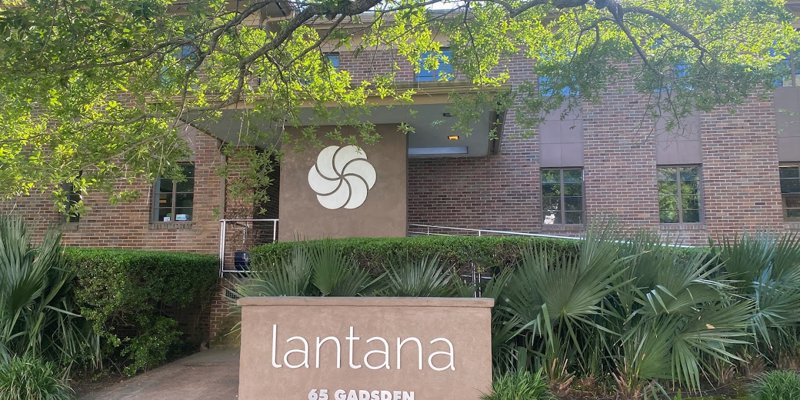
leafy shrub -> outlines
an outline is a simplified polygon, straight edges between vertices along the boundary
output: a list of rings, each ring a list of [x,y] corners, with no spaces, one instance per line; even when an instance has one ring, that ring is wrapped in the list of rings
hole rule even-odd
[[[52,364],[44,361],[39,357],[31,355],[24,356],[14,356],[9,359],[0,360],[0,399],[51,400],[67,400],[73,398],[73,393],[70,388],[58,374],[56,367]]]
[[[60,245],[60,236],[55,232],[49,232],[38,247],[32,247],[24,224],[20,219],[0,218],[0,355],[7,357],[29,355],[43,358],[56,362],[67,369],[78,359],[96,360],[98,351],[93,345],[93,336],[90,325],[77,314],[78,308],[73,300],[72,272],[64,268]]]
[[[255,270],[264,270],[275,266],[291,255],[293,248],[325,241],[331,242],[331,246],[339,248],[344,255],[351,257],[356,264],[366,269],[375,275],[382,273],[388,260],[433,258],[438,257],[440,263],[446,267],[455,267],[459,273],[471,273],[473,264],[480,272],[498,273],[504,269],[518,264],[522,256],[522,249],[532,246],[537,246],[547,250],[558,256],[577,254],[580,242],[575,240],[533,237],[509,236],[484,236],[480,237],[458,236],[415,236],[403,238],[356,238],[273,243],[256,247],[251,250],[251,268]],[[704,250],[681,248],[674,248],[677,254],[693,255]]]
[[[763,374],[753,385],[751,390],[753,400],[793,400],[800,399],[800,376],[796,371],[773,371]]]
[[[173,349],[181,343],[180,333],[177,322],[173,319],[164,317],[157,317],[155,324],[145,327],[143,331],[136,336],[125,340],[125,346],[122,351],[122,355],[128,357],[132,362],[124,368],[124,373],[128,375],[133,375],[140,370],[146,370],[163,364],[167,359]]]
[[[541,370],[533,374],[526,371],[510,373],[501,376],[495,379],[492,386],[492,394],[482,396],[482,400],[554,400],[555,398],[550,391],[546,380],[543,376]]]
[[[215,256],[149,251],[137,251],[106,249],[88,249],[68,248],[65,254],[67,262],[77,273],[76,299],[83,313],[103,339],[103,354],[105,358],[129,364],[128,372],[151,367],[164,360],[170,354],[181,351],[182,347],[200,343],[205,338],[200,331],[200,318],[209,305],[218,275],[218,260]],[[165,317],[173,322],[165,322]]]
[[[459,272],[469,273],[473,264],[481,271],[496,271],[515,264],[520,260],[522,248],[534,244],[540,245],[560,254],[574,254],[577,250],[577,241],[523,237],[495,237],[417,236],[405,238],[359,238],[327,240],[345,255],[352,258],[356,264],[376,275],[382,273],[387,260],[394,260],[406,258],[421,259],[425,257],[429,259],[437,257],[444,266],[457,268]],[[265,270],[277,265],[292,254],[292,249],[296,247],[316,243],[321,241],[306,241],[304,242],[282,242],[260,246],[251,250],[252,268],[256,270]]]

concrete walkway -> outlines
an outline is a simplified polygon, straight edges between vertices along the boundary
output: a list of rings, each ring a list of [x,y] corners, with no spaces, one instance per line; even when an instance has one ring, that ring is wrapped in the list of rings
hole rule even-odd
[[[214,349],[198,353],[163,366],[130,379],[102,389],[78,395],[80,400],[215,400],[229,400],[238,398],[239,348],[234,349]]]

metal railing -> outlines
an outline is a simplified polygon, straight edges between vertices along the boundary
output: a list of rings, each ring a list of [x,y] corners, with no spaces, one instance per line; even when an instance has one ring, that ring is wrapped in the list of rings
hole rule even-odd
[[[487,236],[514,236],[537,237],[558,239],[579,240],[582,237],[545,234],[540,234],[519,232],[485,229],[478,229],[451,227],[443,226],[420,224],[409,224],[409,235],[449,236],[462,235]]]
[[[279,219],[254,219],[241,218],[237,219],[220,219],[220,243],[219,248],[220,278],[225,273],[241,273],[244,271],[234,268],[226,268],[226,262],[232,265],[234,261],[233,256],[235,252],[228,252],[227,246],[229,233],[233,232],[234,228],[241,228],[241,247],[239,251],[247,251],[251,247],[262,244],[277,242],[278,228]]]
[[[446,236],[514,236],[535,237],[556,239],[577,240],[582,240],[585,236],[569,236],[518,232],[486,229],[475,229],[432,225],[420,224],[409,224],[408,235]],[[682,244],[679,236],[662,235],[662,238],[668,246],[680,248],[692,248],[697,246]],[[614,242],[623,243],[625,240],[613,240]]]

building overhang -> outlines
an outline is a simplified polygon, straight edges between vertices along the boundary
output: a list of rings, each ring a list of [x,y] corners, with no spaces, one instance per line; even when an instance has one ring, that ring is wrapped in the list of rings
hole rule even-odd
[[[373,97],[368,99],[368,111],[355,117],[346,118],[336,110],[337,104],[328,105],[330,115],[320,120],[310,104],[301,106],[300,123],[287,126],[261,118],[253,112],[251,106],[241,103],[223,109],[217,118],[192,121],[192,125],[227,143],[247,146],[268,147],[278,143],[283,128],[314,126],[340,126],[345,119],[349,124],[367,122],[377,125],[398,125],[398,133],[401,125],[411,128],[408,134],[408,145],[409,157],[417,158],[432,157],[479,157],[491,154],[494,140],[500,133],[503,115],[489,109],[481,112],[467,124],[467,128],[458,128],[457,112],[451,98],[452,93],[468,93],[476,89],[471,86],[449,83],[415,84],[411,103],[394,99]],[[501,92],[504,88],[498,88],[497,93]]]

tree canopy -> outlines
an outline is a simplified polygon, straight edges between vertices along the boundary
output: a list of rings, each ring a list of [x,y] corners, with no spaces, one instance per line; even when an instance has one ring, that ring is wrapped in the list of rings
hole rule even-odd
[[[458,101],[477,107],[487,105],[517,108],[519,116],[536,116],[565,104],[597,100],[603,89],[621,77],[621,64],[640,92],[650,99],[650,111],[668,110],[675,120],[688,113],[736,103],[769,86],[781,75],[781,62],[799,46],[792,18],[781,0],[307,0],[0,0],[0,169],[0,199],[40,191],[56,191],[68,182],[81,191],[112,187],[121,179],[151,179],[160,174],[176,174],[176,161],[186,156],[187,149],[177,130],[183,124],[219,116],[220,110],[233,106],[248,110],[248,115],[269,122],[270,128],[241,132],[242,141],[283,132],[284,127],[300,124],[302,108],[314,110],[319,120],[336,115],[340,124],[358,124],[359,136],[340,140],[375,141],[370,125],[356,116],[368,113],[371,97],[411,102],[417,88],[396,83],[396,73],[404,66],[434,69],[440,61],[450,62],[461,80],[478,88],[503,88],[501,97],[461,96]],[[327,51],[363,53],[376,49],[392,51],[398,58],[387,72],[365,79],[353,79],[347,69],[336,69],[322,54]],[[533,78],[510,85],[511,74],[505,62],[511,57],[526,57],[537,75],[545,76],[550,96],[538,96],[539,84]],[[440,51],[443,45],[452,50],[445,58]]]

